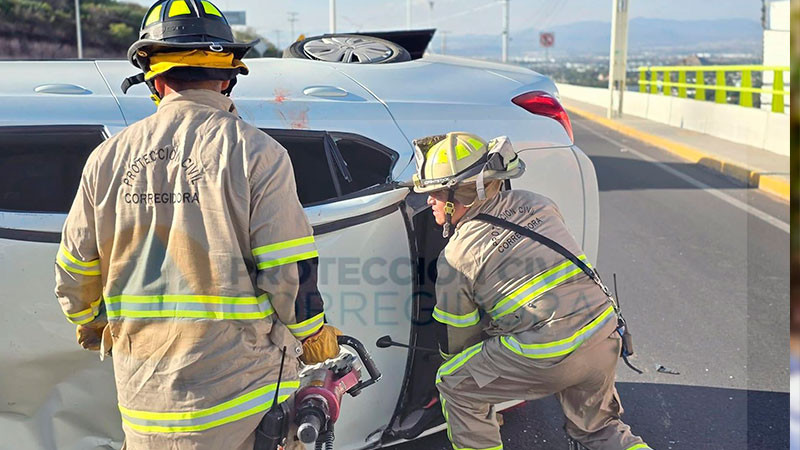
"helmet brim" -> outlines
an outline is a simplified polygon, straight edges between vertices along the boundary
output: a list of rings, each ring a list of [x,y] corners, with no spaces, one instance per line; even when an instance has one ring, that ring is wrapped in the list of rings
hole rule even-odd
[[[484,175],[484,182],[495,180],[501,180],[518,178],[525,172],[525,166],[524,162],[520,160],[518,165],[514,169],[506,171],[486,171]],[[424,186],[414,186],[412,190],[416,193],[429,193],[448,188],[457,188],[466,184],[474,184],[478,176],[476,175],[465,179],[452,186],[449,186],[445,184],[435,184]]]
[[[145,39],[140,39],[132,44],[128,51],[127,55],[128,59],[134,66],[146,71],[146,69],[139,66],[137,55],[138,50],[145,50],[150,55],[157,53],[164,53],[176,51],[182,51],[194,49],[199,50],[208,50],[212,44],[208,42],[166,42],[157,40]],[[247,52],[260,41],[255,40],[249,43],[227,43],[225,42],[213,43],[222,48],[221,52],[228,52],[232,53],[235,59],[242,59]]]

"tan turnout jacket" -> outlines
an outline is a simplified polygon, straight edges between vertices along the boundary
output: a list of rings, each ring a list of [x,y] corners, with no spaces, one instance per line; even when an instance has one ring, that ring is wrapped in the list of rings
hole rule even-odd
[[[547,364],[556,362],[576,348],[600,327],[617,321],[613,309],[600,288],[575,265],[553,250],[525,236],[473,219],[479,213],[495,216],[533,230],[559,243],[585,261],[585,256],[569,232],[557,207],[549,198],[531,192],[511,190],[503,192],[471,207],[457,225],[455,233],[439,257],[436,287],[437,305],[433,314],[435,319],[447,325],[447,349],[442,348],[443,352],[450,355],[457,353],[489,336],[499,336],[506,347],[516,353]]]
[[[88,158],[74,203],[65,222],[56,268],[56,294],[68,319],[77,324],[103,320],[103,308],[108,319],[119,404],[128,447],[173,448],[163,442],[185,439],[203,441],[196,432],[217,433],[207,447],[237,448],[250,433],[274,399],[281,347],[287,345],[287,360],[280,391],[281,402],[297,387],[296,358],[302,351],[298,341],[322,327],[321,299],[299,296],[312,293],[302,287],[310,269],[315,271],[317,254],[310,226],[298,200],[292,166],[286,150],[266,134],[239,119],[230,98],[208,90],[189,90],[167,96],[153,115],[133,125],[101,144]],[[226,426],[224,437],[217,427]]]

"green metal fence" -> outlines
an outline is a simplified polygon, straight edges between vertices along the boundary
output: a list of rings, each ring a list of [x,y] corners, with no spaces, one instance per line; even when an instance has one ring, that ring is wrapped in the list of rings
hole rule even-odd
[[[645,93],[658,94],[660,86],[662,95],[673,95],[673,88],[677,88],[677,96],[681,98],[689,98],[688,89],[694,89],[694,99],[706,101],[706,90],[714,91],[714,102],[719,103],[727,103],[727,92],[739,92],[739,105],[747,107],[753,107],[753,94],[764,94],[771,95],[772,112],[784,113],[784,96],[789,95],[788,86],[784,87],[784,73],[791,69],[787,66],[771,66],[743,65],[741,66],[663,66],[639,67],[639,92]],[[752,87],[753,72],[773,72],[774,79],[772,88]],[[740,86],[734,86],[726,84],[726,75],[731,72],[740,72]],[[705,78],[707,73],[714,73],[715,83],[706,85]],[[687,73],[693,73],[695,82],[687,84]]]

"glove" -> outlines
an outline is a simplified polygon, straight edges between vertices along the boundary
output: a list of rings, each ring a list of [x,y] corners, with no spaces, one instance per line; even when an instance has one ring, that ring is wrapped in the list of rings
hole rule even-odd
[[[329,325],[324,325],[318,332],[307,338],[303,341],[303,353],[300,358],[303,363],[308,364],[314,364],[322,362],[338,355],[340,350],[337,340],[338,336],[342,335],[341,331],[334,327]]]
[[[100,350],[101,340],[102,342],[103,331],[107,323],[106,321],[94,321],[83,325],[78,325],[76,328],[76,332],[77,342],[85,349],[95,351]]]

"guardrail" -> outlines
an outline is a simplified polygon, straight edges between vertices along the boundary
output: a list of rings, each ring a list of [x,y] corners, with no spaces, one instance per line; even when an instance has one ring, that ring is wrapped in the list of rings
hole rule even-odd
[[[727,103],[727,92],[739,92],[739,105],[747,107],[753,107],[753,94],[766,94],[772,96],[772,112],[784,113],[784,96],[789,95],[788,87],[784,88],[784,73],[791,69],[787,66],[770,66],[744,65],[742,66],[663,66],[639,67],[639,92],[645,93],[658,94],[660,86],[663,95],[673,95],[673,88],[677,88],[677,96],[681,98],[689,98],[689,89],[694,89],[694,99],[706,101],[706,90],[714,91],[714,102],[719,103]],[[772,88],[752,87],[753,72],[774,72]],[[730,72],[741,72],[740,86],[726,85],[726,75]],[[706,73],[715,73],[715,84],[706,84],[705,79]],[[695,73],[695,83],[687,83],[687,72]],[[673,74],[677,74],[677,81],[673,81]]]

